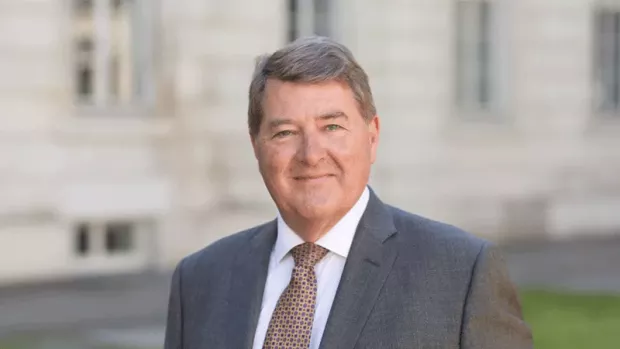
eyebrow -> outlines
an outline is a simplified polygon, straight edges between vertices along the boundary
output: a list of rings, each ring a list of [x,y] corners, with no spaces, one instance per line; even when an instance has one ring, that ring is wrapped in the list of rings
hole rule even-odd
[[[340,118],[348,119],[348,116],[344,112],[340,111],[332,111],[317,115],[316,119],[323,120],[330,120]],[[291,119],[280,118],[278,119],[274,119],[269,122],[269,128],[273,129],[283,125],[290,125],[294,123]]]
[[[269,122],[269,128],[273,129],[278,127],[282,125],[293,124],[292,120],[288,119],[274,119]]]
[[[316,118],[323,120],[337,119],[339,118],[348,119],[348,117],[344,112],[340,111],[331,111],[333,112],[329,112],[321,114]]]

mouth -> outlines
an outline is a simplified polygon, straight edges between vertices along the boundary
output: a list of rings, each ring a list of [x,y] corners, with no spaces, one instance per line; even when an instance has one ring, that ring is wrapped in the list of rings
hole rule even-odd
[[[296,180],[299,181],[310,181],[317,180],[326,179],[334,176],[331,174],[324,174],[322,175],[306,175],[292,177]]]

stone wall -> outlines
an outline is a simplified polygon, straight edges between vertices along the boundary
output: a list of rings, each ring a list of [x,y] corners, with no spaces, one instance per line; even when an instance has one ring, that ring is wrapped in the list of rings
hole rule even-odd
[[[13,1],[0,2],[0,149],[0,265],[21,261],[20,269],[0,269],[0,280],[17,275],[52,275],[123,270],[123,265],[104,259],[83,268],[71,256],[72,226],[81,220],[150,219],[157,223],[140,258],[125,262],[126,271],[154,265],[169,268],[182,257],[219,238],[273,218],[276,211],[259,175],[248,136],[246,123],[247,91],[256,55],[278,49],[286,40],[286,1],[263,0],[243,1],[157,0],[155,73],[156,105],[149,110],[85,110],[74,105],[68,1]],[[378,159],[370,184],[385,201],[415,213],[454,224],[494,240],[521,238],[556,238],[619,233],[620,227],[620,183],[617,179],[620,168],[620,119],[605,121],[592,111],[592,68],[591,1],[498,1],[498,65],[500,109],[473,120],[454,107],[454,6],[451,0],[422,0],[410,1],[334,0],[334,37],[349,46],[368,72],[383,125]],[[36,217],[29,224],[23,217]]]

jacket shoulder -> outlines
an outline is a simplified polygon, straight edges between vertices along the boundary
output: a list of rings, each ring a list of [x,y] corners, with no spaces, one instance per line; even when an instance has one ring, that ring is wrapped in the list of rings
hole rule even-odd
[[[387,205],[388,209],[392,215],[400,237],[405,245],[412,244],[419,244],[432,251],[439,254],[465,258],[473,262],[484,247],[492,244],[491,242],[455,226],[414,214],[392,206]]]
[[[230,268],[234,262],[237,255],[235,252],[239,251],[248,245],[252,238],[262,230],[269,222],[241,231],[237,232],[219,239],[215,241],[203,248],[183,258],[179,263],[185,274],[194,274],[197,272],[202,273],[214,268],[218,269],[225,268]]]

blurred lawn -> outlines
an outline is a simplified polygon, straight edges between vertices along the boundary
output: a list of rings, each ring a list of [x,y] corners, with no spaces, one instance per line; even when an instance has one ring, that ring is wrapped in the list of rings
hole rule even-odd
[[[589,294],[572,294],[530,290],[521,293],[524,316],[532,329],[536,349],[620,349],[620,296]]]

